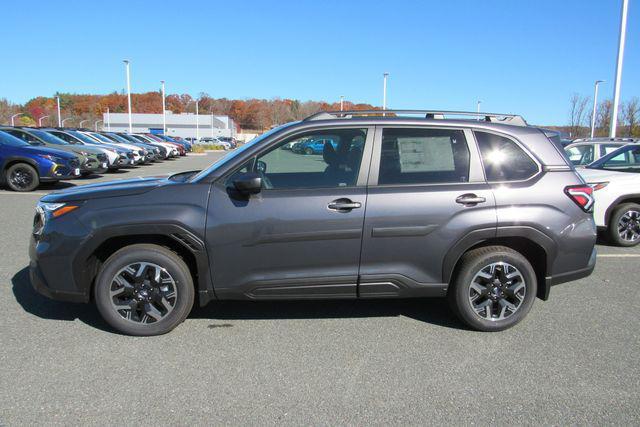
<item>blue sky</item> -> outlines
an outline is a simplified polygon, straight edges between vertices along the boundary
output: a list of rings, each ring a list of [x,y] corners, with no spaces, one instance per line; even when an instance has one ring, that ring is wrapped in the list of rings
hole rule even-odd
[[[289,98],[337,101],[342,94],[350,101],[382,105],[382,72],[389,71],[388,100],[389,108],[426,108],[475,110],[477,98],[483,101],[484,111],[522,113],[531,124],[563,124],[567,121],[569,97],[575,92],[590,96],[596,79],[608,80],[601,88],[603,97],[612,97],[621,0],[399,1],[223,1],[120,1],[92,2],[67,0],[4,4],[0,36],[3,46],[0,67],[0,97],[20,103],[38,95],[50,96],[57,91],[79,93],[107,93],[125,88],[123,58],[131,59],[133,92],[158,90],[160,80],[166,80],[168,93],[207,93],[215,97],[242,98]],[[623,75],[622,100],[640,95],[640,0],[630,0],[626,53]]]

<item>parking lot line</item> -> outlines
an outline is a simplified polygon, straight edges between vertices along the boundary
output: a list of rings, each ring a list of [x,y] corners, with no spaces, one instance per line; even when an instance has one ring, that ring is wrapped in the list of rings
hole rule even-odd
[[[640,257],[640,254],[598,254],[597,257],[602,258],[636,258]]]

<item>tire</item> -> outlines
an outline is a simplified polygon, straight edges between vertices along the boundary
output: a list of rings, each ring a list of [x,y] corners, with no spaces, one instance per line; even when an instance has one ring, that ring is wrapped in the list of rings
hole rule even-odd
[[[10,189],[17,192],[29,192],[34,190],[40,185],[39,175],[34,167],[26,163],[17,163],[10,166],[5,172],[5,181]]]
[[[501,246],[490,246],[472,250],[463,255],[460,265],[447,293],[447,298],[452,309],[462,322],[475,330],[488,332],[501,331],[509,328],[520,322],[530,310],[536,296],[537,288],[536,274],[528,260],[524,256],[512,249]],[[484,277],[490,274],[493,270],[492,276],[501,282],[500,286],[492,286],[497,283]],[[485,309],[478,311],[474,310],[473,303],[477,307],[489,305],[489,310]],[[503,309],[508,303],[516,309],[511,308]],[[507,280],[506,275],[513,276],[511,280]],[[486,293],[478,292],[485,287]],[[472,302],[471,297],[478,298]]]
[[[111,327],[124,334],[136,336],[149,336],[165,334],[184,321],[193,306],[195,293],[192,276],[185,262],[174,252],[166,248],[151,244],[135,244],[119,250],[109,257],[102,267],[96,279],[94,293],[97,308],[103,318]],[[157,273],[156,267],[160,267],[161,285],[155,287],[153,278]],[[129,268],[137,274],[132,274],[125,270]],[[119,311],[116,306],[129,308]],[[129,283],[126,287],[123,280]],[[138,275],[142,269],[144,274]],[[149,279],[143,282],[142,278]]]
[[[309,147],[307,147],[306,149],[305,147],[304,153],[307,155],[312,155],[313,153],[313,149]]]
[[[628,247],[635,246],[640,243],[640,204],[632,203],[625,203],[616,207],[613,211],[610,218],[607,233],[609,241],[617,246]],[[623,231],[619,231],[622,226],[627,228]]]

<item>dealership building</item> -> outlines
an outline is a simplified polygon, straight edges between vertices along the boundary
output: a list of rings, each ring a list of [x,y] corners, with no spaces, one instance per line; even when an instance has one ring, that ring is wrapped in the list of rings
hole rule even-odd
[[[166,128],[168,136],[179,136],[183,138],[192,137],[190,138],[219,137],[236,137],[236,129],[234,121],[229,116],[207,115],[196,115],[192,113],[186,113],[176,114],[166,111]],[[140,114],[136,113],[132,115],[132,131],[135,133],[163,133],[163,118],[162,114]],[[103,113],[103,129],[118,132],[129,132],[129,117],[127,113]]]

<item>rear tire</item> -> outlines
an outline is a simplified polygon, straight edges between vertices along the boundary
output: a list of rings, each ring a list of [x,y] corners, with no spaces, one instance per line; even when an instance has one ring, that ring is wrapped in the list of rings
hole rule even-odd
[[[35,190],[40,184],[38,173],[34,167],[26,163],[16,163],[9,167],[5,172],[5,181],[10,189],[17,192],[29,192]]]
[[[175,253],[167,248],[151,244],[135,244],[119,250],[109,257],[102,267],[96,279],[94,292],[97,307],[104,320],[116,330],[127,335],[148,336],[165,334],[184,321],[193,306],[195,293],[192,276],[185,262]]]
[[[612,212],[607,230],[608,237],[610,242],[618,246],[626,247],[637,246],[640,242],[640,205],[635,203],[625,203],[616,207]]]
[[[448,291],[447,297],[451,307],[461,321],[475,330],[489,332],[505,330],[520,322],[530,310],[536,296],[537,284],[535,272],[526,258],[514,250],[504,246],[490,246],[472,250],[463,255],[461,263]]]
[[[313,149],[309,147],[306,147],[304,151],[306,155],[312,155],[313,153]]]

